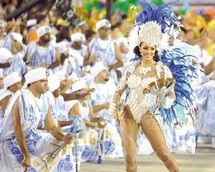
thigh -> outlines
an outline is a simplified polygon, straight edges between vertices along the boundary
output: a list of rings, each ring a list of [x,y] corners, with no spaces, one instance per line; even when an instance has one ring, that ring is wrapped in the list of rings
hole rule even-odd
[[[161,129],[161,128],[156,119],[148,113],[146,114],[144,114],[140,124],[143,132],[145,134],[149,141],[151,145],[155,152],[157,152],[161,148],[168,149],[166,143],[163,132]]]
[[[136,122],[133,117],[130,109],[129,106],[126,106],[120,120],[120,127],[122,135],[123,143],[124,147],[126,145],[124,144],[129,144],[134,143],[135,145],[137,138],[138,128],[138,124]]]

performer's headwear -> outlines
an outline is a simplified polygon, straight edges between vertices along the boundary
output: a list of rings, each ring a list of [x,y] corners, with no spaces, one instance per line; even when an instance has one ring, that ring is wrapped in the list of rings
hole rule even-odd
[[[173,33],[177,34],[180,27],[182,26],[179,20],[179,19],[180,18],[175,15],[174,11],[170,5],[176,2],[178,2],[177,1],[165,4],[163,4],[158,7],[157,7],[153,4],[151,4],[145,0],[140,0],[139,3],[142,7],[142,10],[136,15],[135,20],[135,27],[131,30],[129,38],[129,43],[130,41],[131,46],[139,46],[140,42],[144,42],[150,46],[154,45],[159,46],[162,36],[168,29],[168,33]]]
[[[12,72],[12,73],[6,76],[3,81],[4,85],[5,90],[6,89],[12,85],[20,81],[21,81],[22,78],[21,77],[18,72]]]
[[[43,79],[47,78],[49,74],[47,69],[42,67],[38,67],[38,68],[33,69],[27,72],[24,77],[25,77],[25,86],[27,86],[29,84],[40,80]]]

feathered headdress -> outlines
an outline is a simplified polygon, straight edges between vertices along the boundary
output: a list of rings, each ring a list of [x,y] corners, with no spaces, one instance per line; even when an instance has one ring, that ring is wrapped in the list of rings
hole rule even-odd
[[[158,46],[161,40],[162,34],[161,30],[161,26],[160,25],[153,21],[150,21],[140,26],[139,29],[138,35],[137,44],[140,45],[140,43],[144,42],[145,43],[149,46],[154,46],[154,45]]]
[[[145,0],[140,0],[139,3],[141,5],[142,9],[139,13],[136,14],[135,21],[135,27],[131,30],[129,40],[130,46],[134,47],[138,45],[138,47],[141,42],[146,42],[149,46],[154,45],[159,46],[162,36],[162,32],[163,34],[167,32],[172,34],[171,36],[175,35],[178,31],[181,26],[182,26],[179,20],[179,19],[180,18],[175,15],[174,11],[170,5],[178,1],[178,0],[174,2],[166,4],[163,4],[158,7],[157,7],[153,4],[151,4]]]

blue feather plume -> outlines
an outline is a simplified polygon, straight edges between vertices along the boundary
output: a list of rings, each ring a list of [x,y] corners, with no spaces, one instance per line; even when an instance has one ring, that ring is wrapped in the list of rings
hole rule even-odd
[[[181,25],[178,18],[175,14],[174,11],[170,5],[174,4],[174,3],[178,2],[178,0],[165,4],[163,4],[158,7],[155,6],[155,4],[151,4],[145,0],[140,0],[139,3],[142,8],[142,9],[136,16],[136,25],[141,25],[149,21],[155,21],[159,24],[161,25],[162,31],[164,33],[166,28],[172,28],[170,27],[176,28],[180,28]]]
[[[196,58],[196,57],[191,54],[188,54],[189,51],[191,47],[187,44],[186,43],[183,43],[179,44],[174,47],[174,46],[169,50],[165,50],[161,53],[160,58],[164,65],[168,66],[172,73],[173,77],[176,81],[176,83],[174,89],[176,97],[176,99],[174,103],[170,109],[166,109],[160,108],[161,113],[163,116],[164,122],[168,123],[170,127],[173,121],[177,123],[178,124],[184,124],[186,121],[186,111],[191,108],[192,113],[193,112],[192,108],[194,103],[194,91],[192,85],[192,81],[197,77],[197,73],[196,69],[192,65],[192,60]]]

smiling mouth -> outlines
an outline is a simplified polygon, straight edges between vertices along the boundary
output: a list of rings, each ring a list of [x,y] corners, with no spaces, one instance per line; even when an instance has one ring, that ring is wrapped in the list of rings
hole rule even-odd
[[[150,55],[145,55],[145,57],[153,57]]]

